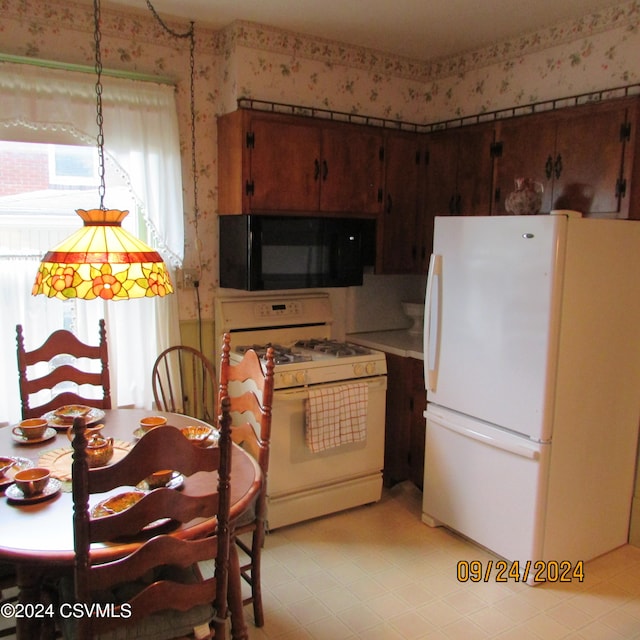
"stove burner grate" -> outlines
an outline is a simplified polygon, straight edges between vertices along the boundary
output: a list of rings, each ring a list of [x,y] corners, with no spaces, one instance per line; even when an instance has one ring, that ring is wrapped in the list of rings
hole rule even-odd
[[[365,347],[347,342],[341,342],[336,340],[318,339],[310,339],[297,341],[295,346],[303,349],[307,349],[323,353],[332,355],[336,357],[346,357],[364,355],[368,355],[372,352]]]
[[[274,351],[274,364],[284,364],[310,361],[312,357],[293,350],[292,349],[278,344],[267,343],[262,345],[243,345],[239,346],[235,349],[237,353],[242,354],[251,349],[255,351],[261,360],[265,360],[268,347],[272,347]]]

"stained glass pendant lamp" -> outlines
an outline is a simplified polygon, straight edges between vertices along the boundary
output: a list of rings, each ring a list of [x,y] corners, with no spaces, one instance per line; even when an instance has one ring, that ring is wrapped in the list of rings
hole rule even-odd
[[[173,286],[167,269],[159,253],[124,229],[120,224],[129,212],[104,207],[105,184],[104,177],[104,138],[103,134],[100,35],[100,9],[99,0],[94,0],[95,40],[97,81],[96,86],[97,122],[99,130],[97,141],[98,147],[100,185],[99,190],[100,208],[90,210],[76,210],[84,222],[84,226],[46,254],[42,260],[32,290],[33,295],[41,294],[62,299],[71,298],[117,300],[167,295],[173,292]]]

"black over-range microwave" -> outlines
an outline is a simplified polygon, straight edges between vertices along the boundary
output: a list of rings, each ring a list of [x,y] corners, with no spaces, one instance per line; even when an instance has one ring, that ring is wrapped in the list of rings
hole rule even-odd
[[[220,258],[220,287],[247,290],[262,290],[357,286],[362,284],[364,266],[375,263],[375,221],[370,219],[293,216],[251,215],[223,215],[219,217]]]

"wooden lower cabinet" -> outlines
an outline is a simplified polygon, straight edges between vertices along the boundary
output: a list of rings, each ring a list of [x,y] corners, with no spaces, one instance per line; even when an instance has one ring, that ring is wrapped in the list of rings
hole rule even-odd
[[[393,354],[387,353],[387,396],[385,434],[384,484],[388,487],[408,479],[421,489],[423,484],[425,436],[425,419],[423,413],[426,407],[426,394],[424,382],[423,360],[403,357]]]

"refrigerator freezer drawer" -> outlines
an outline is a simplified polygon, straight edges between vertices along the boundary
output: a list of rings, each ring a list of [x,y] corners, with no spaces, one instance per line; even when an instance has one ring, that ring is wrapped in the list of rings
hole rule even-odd
[[[535,443],[522,438],[522,443],[516,442],[519,438],[483,423],[439,409],[426,411],[427,418],[423,504],[423,521],[433,526],[444,525],[458,532],[506,559],[524,561],[542,559],[544,501],[546,494],[546,478],[550,444]]]

